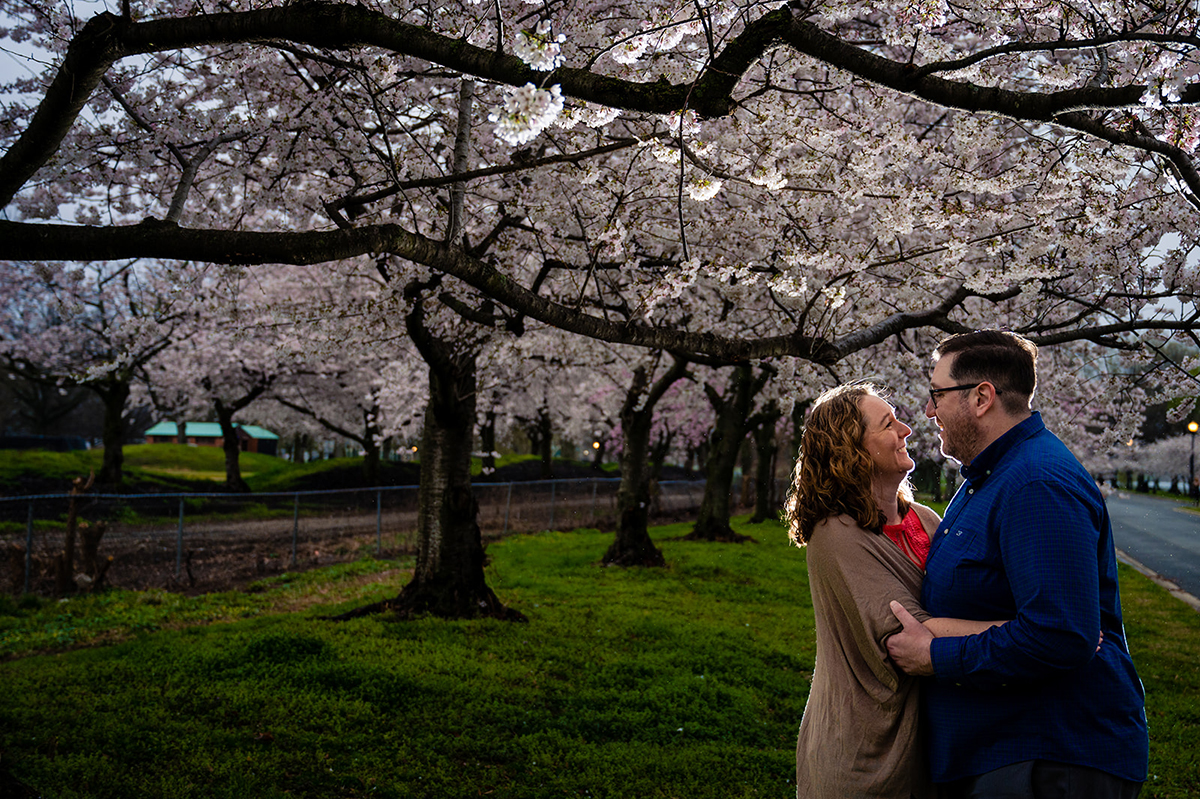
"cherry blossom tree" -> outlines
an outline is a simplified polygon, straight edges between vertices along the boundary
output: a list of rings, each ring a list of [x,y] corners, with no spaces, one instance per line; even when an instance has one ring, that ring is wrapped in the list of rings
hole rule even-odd
[[[258,281],[248,281],[235,270],[228,273],[197,268],[177,277],[176,293],[190,297],[192,302],[183,335],[153,360],[144,364],[140,373],[157,408],[181,423],[191,417],[215,419],[221,428],[227,491],[245,492],[250,490],[240,472],[241,445],[235,419],[254,404],[261,403],[279,380],[295,371],[285,339],[274,334],[264,285]]]
[[[129,262],[120,264],[100,263],[81,268],[54,264],[13,263],[0,272],[0,355],[8,372],[35,383],[67,389],[82,387],[96,394],[104,404],[103,463],[97,482],[114,487],[122,483],[123,446],[128,434],[129,400],[138,390],[139,371],[173,343],[188,312],[189,300],[172,292],[169,266]]]
[[[649,537],[648,524],[652,502],[651,487],[655,469],[661,470],[666,447],[658,447],[656,452],[651,452],[656,419],[656,407],[676,382],[688,376],[688,360],[677,356],[663,364],[665,353],[653,352],[634,365],[619,412],[621,438],[620,457],[621,482],[618,491],[618,526],[615,539],[601,561],[607,565],[623,565],[659,566],[665,564],[662,554]],[[670,438],[661,422],[658,426],[659,442],[669,443]]]
[[[477,359],[482,342],[466,340],[470,333],[451,335],[445,329],[447,311],[423,296],[432,286],[412,280],[404,291],[412,304],[406,316],[407,333],[429,367],[429,395],[420,447],[418,530],[418,555],[413,577],[397,597],[376,605],[352,611],[351,615],[385,608],[405,616],[428,612],[439,616],[458,618],[488,616],[523,622],[523,614],[505,606],[485,582],[482,540],[478,522],[478,504],[471,485],[471,456],[477,412]]]
[[[275,382],[268,397],[295,414],[314,422],[324,431],[356,443],[363,453],[363,477],[367,485],[379,485],[382,452],[394,436],[410,440],[419,426],[420,412],[427,400],[425,365],[405,335],[384,329],[367,332],[361,328],[363,315],[374,317],[373,307],[382,292],[377,281],[348,269],[341,280],[310,285],[305,293],[290,292],[265,301],[263,310],[270,313],[269,322],[260,326],[256,334],[288,341],[279,356],[289,363],[287,378]],[[350,295],[357,313],[333,312],[328,309],[346,309]]]

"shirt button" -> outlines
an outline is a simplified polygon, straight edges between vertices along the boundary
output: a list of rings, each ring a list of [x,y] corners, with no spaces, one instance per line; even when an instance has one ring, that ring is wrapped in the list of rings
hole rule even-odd
[[[968,493],[969,495],[973,495],[974,494],[974,490],[972,489],[968,489]]]

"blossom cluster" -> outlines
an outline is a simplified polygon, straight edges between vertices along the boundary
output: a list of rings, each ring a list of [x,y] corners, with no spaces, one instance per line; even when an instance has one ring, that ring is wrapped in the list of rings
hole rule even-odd
[[[534,30],[522,30],[518,36],[513,48],[515,54],[534,69],[541,71],[549,71],[561,66],[563,62],[562,45],[566,40],[566,36],[562,34],[555,35],[551,33],[551,21],[547,19],[539,22]]]
[[[562,111],[564,102],[560,86],[554,85],[547,89],[539,89],[530,83],[510,91],[502,108],[492,112],[488,117],[495,125],[494,132],[497,137],[512,145],[521,145],[535,138],[554,122]]]

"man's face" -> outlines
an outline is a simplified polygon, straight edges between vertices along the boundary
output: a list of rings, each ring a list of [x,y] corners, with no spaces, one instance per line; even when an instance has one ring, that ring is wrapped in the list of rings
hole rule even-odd
[[[927,417],[934,419],[938,426],[942,455],[968,465],[978,451],[978,446],[981,436],[975,416],[971,411],[969,399],[974,394],[973,390],[947,392],[936,395],[936,403],[932,398],[927,400],[925,410]],[[952,354],[940,358],[930,375],[930,388],[934,390],[958,385],[950,376],[953,360],[956,356]]]

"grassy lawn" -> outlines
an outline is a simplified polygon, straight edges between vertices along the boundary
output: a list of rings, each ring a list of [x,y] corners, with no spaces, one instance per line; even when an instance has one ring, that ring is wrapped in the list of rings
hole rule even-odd
[[[125,480],[132,484],[160,485],[165,488],[179,487],[187,489],[186,481],[225,481],[223,450],[215,447],[197,447],[174,444],[126,445],[123,449]],[[52,452],[41,450],[20,450],[4,451],[0,457],[0,491],[15,486],[24,476],[62,482],[57,492],[67,493],[76,477],[87,477],[89,471],[99,471],[103,461],[103,450],[96,449],[70,452]],[[239,462],[243,477],[255,476],[262,479],[293,467],[291,463],[275,457],[256,453],[240,453]]]
[[[170,444],[142,444],[123,447],[123,470],[126,488],[174,491],[218,491],[219,487],[207,484],[225,482],[224,452],[220,448]],[[275,456],[244,452],[239,455],[240,473],[254,492],[285,492],[318,488],[361,487],[364,457],[358,456],[294,463]],[[22,479],[35,478],[47,488],[36,493],[67,493],[76,477],[86,478],[90,470],[99,472],[103,461],[103,449],[68,452],[52,452],[41,450],[14,450],[0,452],[0,494],[15,492]],[[415,461],[400,463],[385,461],[381,465],[381,485],[414,483],[418,466]],[[537,455],[506,453],[495,460],[498,468],[540,459]],[[480,476],[483,462],[477,457],[472,459],[472,475]],[[614,462],[603,465],[602,475],[609,476],[619,467]],[[582,463],[556,460],[556,463]]]
[[[788,547],[780,525],[739,526],[759,544],[702,544],[678,541],[687,524],[652,530],[670,565],[665,570],[605,570],[596,565],[612,535],[588,530],[512,537],[489,547],[488,583],[531,623],[395,621],[383,616],[334,624],[318,617],[393,594],[407,581],[410,564],[369,560],[262,581],[244,592],[188,598],[162,593],[117,592],[62,602],[0,600],[0,680],[0,767],[47,797],[507,797],[793,797],[794,741],[809,684],[815,646],[803,551]],[[1147,688],[1151,733],[1151,776],[1143,797],[1194,797],[1200,785],[1200,616],[1148,580],[1122,565],[1126,621],[1139,671]]]

